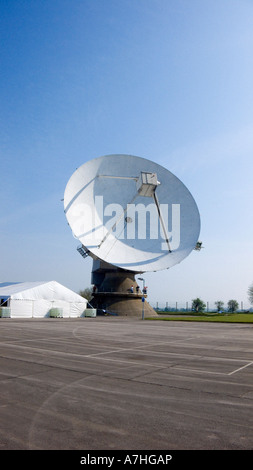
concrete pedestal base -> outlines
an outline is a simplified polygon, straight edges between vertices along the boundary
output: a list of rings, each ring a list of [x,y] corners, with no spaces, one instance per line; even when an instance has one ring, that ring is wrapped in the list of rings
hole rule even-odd
[[[108,310],[106,311],[122,316],[132,316],[142,318],[144,307],[144,317],[149,316],[156,316],[157,314],[153,308],[148,303],[146,299],[147,295],[142,293],[140,288],[138,291],[134,273],[124,271],[126,272],[107,272],[102,283],[99,287],[99,290],[93,294],[93,297],[90,303],[95,308]],[[143,297],[146,298],[144,302],[142,301]]]

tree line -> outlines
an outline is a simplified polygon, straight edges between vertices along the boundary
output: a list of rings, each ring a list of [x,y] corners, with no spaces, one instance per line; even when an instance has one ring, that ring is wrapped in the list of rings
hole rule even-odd
[[[200,299],[201,298],[197,298],[192,300],[192,311],[198,312],[202,312],[205,310],[206,306],[205,302]],[[226,310],[231,313],[235,312],[239,309],[239,304],[236,300],[232,299],[227,302],[227,308]],[[224,302],[220,300],[217,301],[213,303],[217,306],[216,307],[218,312],[220,312],[224,311]]]
[[[205,310],[206,306],[205,302],[200,299],[201,298],[197,298],[192,300],[192,310],[196,312],[202,312]],[[231,313],[235,312],[239,309],[239,304],[236,300],[232,299],[227,302],[227,311]],[[253,306],[253,283],[249,286],[248,291],[248,297],[249,301]],[[219,300],[215,302],[216,307],[218,312],[220,312],[224,310],[224,302],[220,300]]]

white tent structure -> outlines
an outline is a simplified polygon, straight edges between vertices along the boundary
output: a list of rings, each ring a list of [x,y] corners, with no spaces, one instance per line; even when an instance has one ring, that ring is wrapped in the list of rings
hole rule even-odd
[[[34,282],[0,283],[0,303],[10,308],[10,314],[11,318],[41,318],[51,316],[51,312],[56,312],[57,310],[61,317],[81,317],[87,307],[87,300],[76,293],[55,281],[51,281],[47,282]]]

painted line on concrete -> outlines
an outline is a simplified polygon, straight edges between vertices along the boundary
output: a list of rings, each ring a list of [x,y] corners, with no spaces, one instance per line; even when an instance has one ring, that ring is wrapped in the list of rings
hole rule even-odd
[[[240,371],[241,370],[242,370],[253,364],[253,361],[252,361],[247,364],[229,373],[228,375],[232,375]]]

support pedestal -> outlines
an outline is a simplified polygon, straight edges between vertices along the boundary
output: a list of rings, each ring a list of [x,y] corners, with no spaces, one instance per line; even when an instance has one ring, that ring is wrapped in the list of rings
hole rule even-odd
[[[143,309],[144,307],[144,316],[156,316],[157,314],[154,309],[150,306],[146,300],[147,295],[142,293],[141,289],[137,290],[137,283],[135,279],[135,273],[121,270],[112,272],[108,271],[104,273],[104,277],[102,282],[98,287],[97,291],[93,293],[93,297],[90,302],[94,308],[107,310],[108,312],[122,316],[129,316],[142,318]],[[143,297],[146,298],[144,302],[142,301]]]

